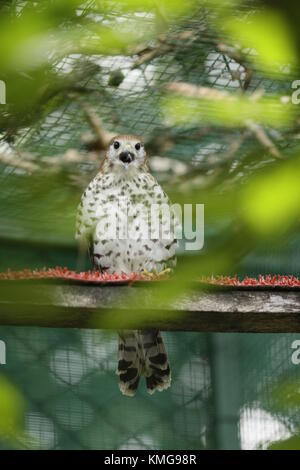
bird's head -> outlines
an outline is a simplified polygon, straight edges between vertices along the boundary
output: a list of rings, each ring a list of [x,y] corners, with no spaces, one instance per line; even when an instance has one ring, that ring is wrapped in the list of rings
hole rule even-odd
[[[133,174],[146,169],[146,154],[143,143],[139,137],[130,135],[120,135],[113,138],[109,146],[106,156],[106,162],[109,169],[114,172]]]

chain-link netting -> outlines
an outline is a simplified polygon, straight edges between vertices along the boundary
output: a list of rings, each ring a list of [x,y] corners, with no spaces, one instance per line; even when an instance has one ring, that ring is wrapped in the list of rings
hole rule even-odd
[[[27,402],[25,426],[33,448],[64,449],[182,449],[230,448],[230,443],[245,449],[266,448],[276,441],[288,439],[299,430],[298,396],[299,384],[299,366],[292,363],[292,345],[297,336],[290,334],[226,334],[168,333],[164,334],[172,368],[172,386],[168,391],[149,397],[142,383],[135,399],[122,396],[117,387],[116,365],[117,343],[116,335],[90,330],[72,330],[1,327],[1,338],[7,343],[7,357],[6,374],[23,393]]]
[[[212,11],[201,7],[197,13],[175,22],[159,41],[152,40],[135,53],[124,55],[101,55],[71,54],[55,63],[55,70],[61,78],[73,76],[73,84],[63,90],[60,104],[17,132],[12,140],[4,132],[0,150],[13,160],[0,163],[1,266],[18,268],[67,264],[69,268],[76,268],[77,264],[74,237],[75,212],[82,188],[95,173],[99,163],[93,156],[91,133],[95,132],[86,116],[86,107],[91,108],[99,117],[105,131],[115,133],[131,133],[143,136],[150,155],[150,163],[157,178],[163,182],[200,168],[199,182],[210,177],[213,170],[241,136],[241,128],[208,125],[169,126],[161,105],[167,85],[171,82],[182,82],[230,92],[267,95],[291,93],[291,77],[286,69],[276,76],[268,77],[251,58],[256,51],[244,50],[242,57],[237,58],[230,48],[224,48],[224,37],[219,38],[211,23]],[[25,428],[33,448],[67,449],[196,449],[240,447],[245,448],[266,448],[275,441],[286,440],[299,433],[299,367],[291,362],[292,342],[298,337],[290,334],[282,335],[171,333],[165,334],[173,374],[171,390],[149,397],[143,385],[134,399],[123,397],[118,391],[116,371],[117,336],[99,331],[1,327],[0,336],[7,346],[7,364],[2,369],[24,395],[27,403]],[[235,178],[243,178],[243,172],[235,171],[235,164],[263,146],[252,133],[247,131],[234,151],[235,158],[229,168]],[[31,168],[29,178],[25,168],[14,163],[15,153],[20,154],[30,164],[36,160],[46,172],[42,177]],[[282,139],[278,131],[268,129],[279,150],[296,146],[295,141]],[[120,13],[110,9],[99,17],[99,23],[113,21]],[[72,175],[68,161],[62,158],[73,148],[80,156],[72,166]],[[58,156],[63,162],[60,173],[46,170]],[[259,261],[252,256],[248,260],[251,273],[257,273]],[[260,169],[272,158],[266,151],[263,160],[255,165]],[[284,270],[286,265],[272,259],[272,269]],[[149,29],[153,28],[153,14],[144,14]]]
[[[243,50],[243,59],[236,59],[229,46],[222,49],[224,37],[218,37],[218,31],[213,27],[211,11],[201,6],[197,12],[170,26],[162,39],[139,45],[136,55],[96,55],[72,54],[54,64],[54,69],[60,79],[72,76],[72,83],[55,96],[54,104],[31,125],[20,130],[12,143],[5,134],[1,148],[9,153],[15,150],[30,161],[37,159],[42,166],[51,161],[48,157],[62,156],[72,148],[81,154],[81,162],[71,165],[72,173],[69,181],[67,165],[63,163],[61,179],[52,181],[54,174],[50,170],[48,194],[41,194],[41,179],[33,177],[31,181],[31,199],[28,200],[27,187],[24,183],[24,170],[6,165],[1,174],[2,196],[0,207],[4,233],[9,236],[13,225],[15,238],[35,237],[40,241],[52,237],[56,243],[68,243],[72,236],[74,212],[65,213],[63,206],[74,200],[78,201],[80,192],[88,180],[94,175],[99,163],[92,160],[86,139],[92,130],[83,108],[90,107],[97,113],[105,130],[114,133],[131,133],[142,136],[151,157],[160,156],[177,162],[177,166],[160,162],[150,158],[150,163],[156,176],[163,181],[174,175],[183,175],[200,164],[200,178],[205,178],[231,149],[234,141],[240,138],[240,130],[224,126],[199,125],[169,126],[162,105],[166,85],[172,82],[181,82],[239,93],[246,91],[248,97],[263,90],[265,96],[277,93],[290,94],[292,76],[284,69],[277,76],[267,77],[253,60],[254,51]],[[234,150],[236,160],[251,154],[262,145],[248,132]],[[103,16],[99,15],[99,24],[116,20],[121,13],[110,9]],[[57,226],[55,235],[52,228],[58,214],[68,218],[68,228]],[[283,140],[274,130],[274,137],[279,148],[293,147],[291,140]],[[144,14],[145,28],[153,28],[154,20],[151,13]],[[210,115],[211,104],[203,102],[204,114]],[[254,167],[262,167],[271,159],[266,154],[266,158]],[[21,198],[29,203],[30,213],[19,202]],[[122,21],[127,20],[123,12]],[[57,192],[61,194],[57,202]],[[209,159],[214,161],[212,167]],[[240,7],[247,8],[247,4]]]

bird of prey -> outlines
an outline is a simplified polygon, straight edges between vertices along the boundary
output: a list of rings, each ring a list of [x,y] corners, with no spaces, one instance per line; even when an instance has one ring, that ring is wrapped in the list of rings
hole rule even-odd
[[[110,274],[154,272],[161,273],[172,269],[176,264],[176,254],[177,240],[175,234],[178,220],[172,211],[170,203],[168,197],[149,170],[144,145],[139,137],[130,135],[119,135],[112,139],[100,171],[85,190],[78,208],[76,232],[76,238],[86,240],[94,269]],[[124,395],[135,396],[141,376],[145,375],[147,390],[150,394],[167,389],[171,382],[171,374],[165,346],[159,330],[155,329],[119,331],[118,363],[119,387]],[[150,212],[158,221],[158,226],[150,228]]]

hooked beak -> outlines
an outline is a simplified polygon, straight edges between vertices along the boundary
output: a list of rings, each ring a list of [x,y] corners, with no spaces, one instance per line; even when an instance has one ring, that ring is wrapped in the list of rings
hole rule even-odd
[[[134,154],[132,152],[128,151],[123,151],[125,152],[121,152],[119,156],[120,162],[121,160],[124,164],[128,164],[131,163],[134,159]]]

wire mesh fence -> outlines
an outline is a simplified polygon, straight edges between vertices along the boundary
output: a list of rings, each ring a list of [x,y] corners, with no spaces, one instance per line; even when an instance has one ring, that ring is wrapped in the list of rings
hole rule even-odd
[[[172,386],[168,391],[149,397],[143,384],[136,397],[132,399],[121,395],[117,387],[116,364],[117,344],[116,335],[99,331],[1,327],[1,337],[7,344],[7,357],[6,374],[23,393],[27,402],[25,426],[32,448],[53,449],[185,449],[240,448],[244,449],[265,448],[279,441],[286,440],[298,432],[300,427],[298,410],[299,366],[292,363],[292,344],[298,335],[286,334],[230,334],[164,333],[173,371]]]
[[[69,242],[72,238],[74,213],[63,213],[63,202],[67,203],[73,198],[78,200],[81,190],[97,170],[99,163],[91,159],[86,139],[92,130],[82,106],[91,107],[98,114],[105,129],[113,133],[130,133],[143,136],[150,156],[163,157],[186,164],[186,167],[170,165],[166,172],[160,160],[157,166],[152,158],[154,172],[159,179],[168,179],[172,173],[184,174],[192,166],[203,165],[201,175],[205,177],[220,162],[232,144],[241,134],[240,129],[226,126],[210,126],[209,118],[213,104],[203,102],[203,108],[209,120],[200,127],[187,122],[184,126],[170,126],[163,111],[162,102],[166,86],[172,82],[184,82],[194,85],[232,92],[243,92],[246,83],[248,97],[264,89],[264,95],[289,94],[293,77],[289,71],[284,69],[274,77],[269,77],[260,70],[258,65],[252,61],[254,52],[250,50],[243,50],[243,60],[234,59],[229,48],[222,50],[223,37],[219,37],[212,23],[212,13],[203,6],[191,15],[170,26],[166,35],[157,42],[146,43],[131,55],[100,55],[72,54],[54,63],[53,67],[60,80],[73,78],[71,84],[63,89],[49,109],[31,124],[20,129],[11,141],[4,132],[2,139],[2,151],[9,155],[16,151],[25,159],[38,162],[43,167],[51,162],[51,157],[61,156],[73,148],[81,154],[81,162],[71,165],[71,177],[67,166],[63,164],[60,182],[54,179],[45,196],[42,193],[40,176],[31,179],[32,197],[28,200],[27,187],[24,183],[24,170],[2,163],[1,182],[3,189],[0,207],[3,224],[3,234],[9,234],[13,224],[15,237],[36,237],[43,241],[51,236],[52,213],[68,217],[69,228],[57,227],[56,242]],[[235,151],[235,160],[252,154],[261,145],[251,133],[246,134]],[[118,19],[121,13],[110,8],[98,20],[99,24]],[[275,131],[276,144],[281,148],[293,147],[297,144],[292,139],[283,140]],[[152,14],[148,13],[142,17],[146,22],[144,27],[153,28],[154,20]],[[240,9],[251,7],[252,1],[241,4]],[[269,159],[267,155],[265,159],[255,166],[264,166]],[[61,204],[57,203],[57,191],[60,191]],[[24,207],[27,198],[30,214]],[[209,165],[210,159],[216,160],[213,166]],[[47,220],[40,211],[47,212]],[[123,12],[122,21],[126,19]],[[238,173],[235,178],[243,176]],[[251,70],[251,81],[248,76]],[[36,197],[37,192],[42,200]]]
[[[100,118],[105,130],[114,133],[131,133],[143,136],[151,157],[150,164],[159,181],[169,182],[174,176],[183,176],[192,168],[198,176],[197,184],[209,179],[214,166],[221,161],[242,132],[239,127],[215,126],[208,122],[201,125],[169,125],[161,105],[169,82],[183,82],[220,91],[239,93],[255,96],[263,89],[265,96],[290,95],[292,76],[285,67],[277,75],[267,76],[253,59],[256,51],[245,49],[241,60],[220,45],[231,38],[219,37],[211,22],[214,13],[204,6],[169,27],[167,33],[158,41],[151,40],[131,54],[70,54],[51,65],[60,79],[73,78],[69,87],[63,88],[58,100],[36,119],[22,126],[11,139],[10,128],[1,132],[1,152],[8,158],[0,160],[0,168],[1,266],[19,268],[65,264],[72,269],[79,265],[73,239],[75,212],[82,189],[98,168],[99,160],[91,156],[94,152],[91,126],[86,118],[85,107],[91,107]],[[298,336],[290,334],[281,335],[166,333],[165,337],[173,371],[173,382],[170,391],[149,398],[143,388],[134,400],[123,397],[117,388],[116,365],[116,337],[100,331],[1,327],[0,337],[7,344],[7,363],[3,370],[23,393],[27,403],[25,426],[33,448],[62,449],[148,449],[265,448],[280,440],[285,441],[299,434],[299,367],[291,362],[291,344]],[[233,179],[243,179],[244,173],[235,169],[234,165],[252,155],[261,145],[256,136],[243,129],[243,136],[228,169]],[[277,130],[267,129],[280,151],[293,152],[300,140],[283,138]],[[47,170],[56,157],[65,156],[72,148],[81,158],[70,165],[64,159],[57,174]],[[119,18],[126,21],[126,14],[111,8],[112,2],[102,2],[110,6],[97,20],[106,24]],[[30,163],[37,162],[46,173],[27,172],[23,167],[14,164],[15,153]],[[154,16],[148,12],[142,14],[145,28],[154,29]],[[255,163],[255,168],[263,168],[272,158],[266,151],[261,161]],[[254,2],[243,2],[235,13],[251,11]],[[259,261],[252,257],[248,262],[252,273],[259,271]],[[272,270],[283,264],[272,257]],[[206,114],[210,116],[210,107],[203,102]],[[84,8],[77,11],[78,16],[87,14]],[[251,172],[252,163],[246,161],[245,167]],[[31,2],[18,2],[20,9]],[[89,15],[95,2],[88,2]],[[155,163],[155,157],[162,157]],[[29,249],[28,240],[33,244]]]

